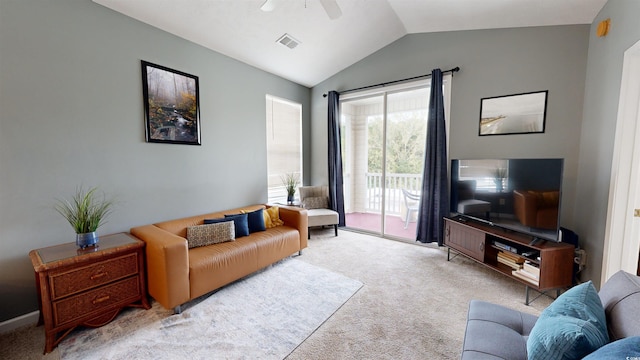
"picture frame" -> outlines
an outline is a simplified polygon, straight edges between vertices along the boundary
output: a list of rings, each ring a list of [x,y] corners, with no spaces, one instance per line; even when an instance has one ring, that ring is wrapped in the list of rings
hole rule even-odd
[[[161,143],[196,145],[201,145],[199,90],[199,80],[197,76],[166,67],[141,60],[146,142]]]
[[[548,90],[485,98],[481,98],[479,132],[479,136],[519,134],[545,133]]]

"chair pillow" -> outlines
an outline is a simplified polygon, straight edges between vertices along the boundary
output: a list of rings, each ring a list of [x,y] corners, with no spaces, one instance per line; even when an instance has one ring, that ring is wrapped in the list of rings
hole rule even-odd
[[[266,231],[265,219],[263,213],[263,209],[259,209],[254,211],[241,210],[241,214],[247,214],[248,218],[248,225],[249,233],[252,233],[260,231]],[[229,215],[225,215],[225,217],[229,217]]]
[[[268,208],[267,208],[265,212],[267,213],[270,219],[270,226],[267,226],[267,228],[273,228],[284,224],[284,220],[283,222],[279,217],[279,207],[277,206],[273,206]]]
[[[325,196],[321,196],[319,197],[309,197],[304,199],[303,205],[305,209],[317,209],[324,208],[324,209],[328,208],[328,198]]]
[[[527,341],[527,351],[529,359],[580,359],[608,343],[609,341],[604,310],[601,301],[593,284],[589,281],[574,287],[564,293],[542,312],[531,332]]]
[[[234,221],[227,221],[210,224],[193,226],[187,227],[187,236],[188,248],[192,248],[214,244],[229,241],[235,241],[235,230]]]
[[[225,215],[226,216],[222,218],[210,219],[205,219],[203,224],[210,224],[214,223],[225,222],[231,220],[233,221],[235,229],[235,239],[245,236],[249,236],[248,219],[248,214],[239,214],[237,215],[233,215],[229,216]]]

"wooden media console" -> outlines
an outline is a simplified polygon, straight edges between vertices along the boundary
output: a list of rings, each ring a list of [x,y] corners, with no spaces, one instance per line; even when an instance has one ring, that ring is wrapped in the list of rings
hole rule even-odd
[[[574,246],[569,244],[537,239],[529,235],[460,217],[444,218],[444,243],[448,248],[448,261],[451,249],[506,276],[523,283],[526,287],[525,304],[529,306],[529,289],[533,289],[541,293],[556,289],[558,295],[562,289],[572,286],[573,270]]]

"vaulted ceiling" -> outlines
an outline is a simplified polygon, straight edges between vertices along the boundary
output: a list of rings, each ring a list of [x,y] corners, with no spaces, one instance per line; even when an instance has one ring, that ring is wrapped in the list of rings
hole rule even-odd
[[[343,15],[334,20],[330,19],[319,0],[270,0],[273,9],[269,11],[260,10],[266,0],[92,0],[96,3],[258,68],[306,86],[313,86],[407,34],[416,33],[482,29],[576,24],[591,24],[607,0],[336,0]],[[286,33],[300,44],[292,49],[276,41]]]

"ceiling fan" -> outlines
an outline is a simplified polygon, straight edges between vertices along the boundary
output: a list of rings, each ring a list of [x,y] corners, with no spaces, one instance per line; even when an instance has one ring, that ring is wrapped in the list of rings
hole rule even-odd
[[[339,6],[335,0],[318,0],[324,9],[330,19],[333,20],[337,19],[343,14]],[[262,11],[269,12],[275,9],[283,0],[265,0],[260,8]],[[306,6],[306,0],[305,1]]]

